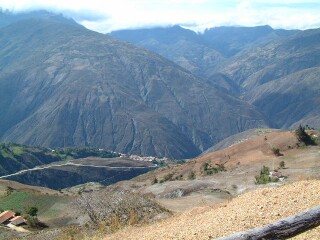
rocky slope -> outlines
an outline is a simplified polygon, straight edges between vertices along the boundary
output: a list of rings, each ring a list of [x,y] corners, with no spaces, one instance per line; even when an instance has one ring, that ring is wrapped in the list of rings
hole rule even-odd
[[[208,29],[203,34],[198,34],[190,30],[177,26],[172,26],[174,27],[128,30],[123,30],[111,32],[111,36],[140,45],[165,57],[171,60],[195,74],[202,77],[207,78],[211,76],[215,69],[227,59],[245,49],[258,45],[263,45],[273,40],[296,33],[296,31],[275,30],[268,26],[250,27],[220,27]]]
[[[229,60],[219,71],[227,76],[239,85],[243,90],[242,98],[256,106],[267,116],[274,127],[286,129],[295,127],[301,123],[308,124],[312,127],[320,128],[319,115],[319,83],[318,79],[319,73],[320,41],[320,29],[313,29],[300,32],[279,41],[274,41],[262,47],[256,47],[238,54]]]
[[[320,86],[319,81],[320,67],[313,67],[315,68],[310,68],[293,73],[286,76],[266,83],[256,87],[245,95],[244,98],[249,102],[259,107],[270,120],[277,126],[281,128],[295,128],[300,124],[306,124],[317,127],[320,126],[320,94]]]
[[[110,37],[90,31],[61,16],[37,17],[15,22],[0,29],[0,53],[2,57],[0,61],[0,107],[2,111],[0,119],[0,135],[3,140],[29,144],[54,147],[71,146],[92,146],[122,152],[150,155],[167,156],[175,158],[191,158],[229,135],[251,128],[267,125],[265,117],[249,104],[216,89],[212,84],[206,83],[168,60],[134,45],[117,41]]]
[[[172,26],[174,27],[160,28],[130,30],[123,30],[111,32],[110,35],[118,39],[130,42],[142,46],[167,58],[173,61],[184,68],[199,76],[206,76],[206,72],[208,69],[212,69],[219,65],[225,58],[222,53],[221,53],[216,50],[205,45],[201,36],[190,30],[185,29],[179,26]]]
[[[258,107],[270,121],[272,127],[285,129],[296,127],[299,123],[306,124],[316,128],[320,128],[319,118],[318,99],[317,99],[319,84],[317,80],[320,52],[319,29],[300,31],[275,30],[267,26],[254,27],[250,28],[242,27],[220,27],[206,30],[203,34],[197,34],[188,30],[176,27],[159,29],[126,30],[110,33],[114,36],[142,45],[174,61],[199,76],[203,77],[206,82],[227,93],[241,98]]]
[[[320,29],[304,30],[283,39],[273,41],[263,46],[254,47],[238,54],[229,60],[219,71],[225,74],[248,91],[249,91],[255,87],[291,74],[306,69],[319,66],[320,44],[319,39]]]
[[[293,215],[319,205],[320,199],[320,195],[318,191],[320,184],[320,180],[303,181],[275,188],[263,188],[243,194],[227,203],[195,209],[159,223],[152,225],[141,227],[130,227],[103,239],[185,239],[208,239],[220,237],[237,232],[248,230],[253,228],[271,223],[283,218]],[[303,234],[296,239],[318,239],[319,228]]]

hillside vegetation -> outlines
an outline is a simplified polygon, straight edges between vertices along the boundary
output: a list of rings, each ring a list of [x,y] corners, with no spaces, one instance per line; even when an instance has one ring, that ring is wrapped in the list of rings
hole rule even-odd
[[[11,143],[0,143],[0,176],[9,174],[17,172],[23,169],[29,169],[34,167],[59,161],[74,159],[85,158],[90,156],[93,157],[108,158],[117,157],[120,155],[109,151],[92,148],[67,148],[55,149],[55,150],[42,147],[34,147],[23,145]]]
[[[155,239],[206,239],[225,235],[237,231],[241,231],[269,223],[312,207],[319,203],[319,195],[316,191],[319,187],[319,180],[307,181],[300,182],[306,179],[319,179],[320,155],[319,146],[304,144],[307,134],[315,143],[319,142],[319,131],[313,130],[306,130],[302,127],[295,131],[270,131],[270,129],[257,129],[255,134],[245,135],[249,139],[244,139],[227,147],[181,164],[172,164],[127,181],[120,182],[104,188],[90,184],[87,188],[83,186],[62,190],[63,194],[76,194],[78,206],[86,220],[74,227],[68,226],[58,229],[49,229],[38,234],[27,236],[26,239],[93,239]],[[274,183],[262,182],[267,185],[262,185],[255,180],[261,169],[269,168],[268,172],[262,171],[268,178],[269,170],[277,170],[287,177]],[[154,221],[170,217],[170,213],[176,213],[174,217],[157,223],[157,225],[149,225],[149,220]],[[24,199],[31,199],[29,194],[16,193],[11,196],[14,201],[16,195]],[[245,136],[241,135],[229,140],[230,142],[237,141]],[[77,161],[84,162],[90,162],[89,158]],[[139,223],[144,223],[139,227],[131,227]],[[311,240],[313,235],[307,235]]]
[[[36,207],[38,210],[37,215],[38,219],[50,228],[61,227],[73,223],[80,223],[77,219],[80,215],[73,207],[76,194],[65,191],[57,191],[50,189],[41,187],[25,185],[20,183],[4,180],[0,180],[0,211],[11,210],[24,216],[26,216],[30,207]],[[30,228],[30,226],[26,228]]]
[[[229,139],[233,144],[227,148],[212,152],[178,165],[171,165],[137,177],[129,182],[119,183],[115,185],[127,189],[129,185],[134,189],[147,194],[151,194],[164,206],[172,211],[179,212],[187,210],[197,206],[202,206],[227,200],[243,192],[260,187],[259,183],[267,184],[269,183],[279,185],[304,179],[310,179],[319,178],[320,156],[320,146],[307,146],[298,140],[295,131],[273,131],[258,129],[259,134],[248,139],[243,139],[235,144],[233,139]],[[308,134],[319,141],[319,131],[309,130]],[[273,173],[280,177],[270,176],[271,171],[278,171]],[[259,177],[262,171],[263,176]],[[240,139],[238,135],[235,139]]]

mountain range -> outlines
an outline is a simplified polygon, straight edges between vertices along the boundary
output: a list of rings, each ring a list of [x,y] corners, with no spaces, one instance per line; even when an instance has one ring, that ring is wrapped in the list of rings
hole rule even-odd
[[[0,119],[0,135],[2,140],[46,147],[85,146],[97,147],[122,152],[146,155],[168,156],[174,158],[189,158],[194,157],[213,144],[230,135],[254,127],[267,126],[267,120],[254,106],[223,92],[170,61],[141,47],[119,41],[105,35],[88,30],[72,21],[61,16],[47,14],[47,16],[37,16],[14,22],[0,29],[0,70],[0,86],[1,96],[0,105],[2,112]]]
[[[319,89],[320,29],[312,29],[303,31],[297,30],[285,30],[273,29],[269,26],[247,27],[220,27],[208,29],[203,33],[198,34],[178,26],[174,26],[170,28],[163,28],[115,31],[110,34],[114,37],[140,45],[165,56],[222,91],[238,97],[257,107],[266,117],[272,127],[286,129],[296,127],[300,124],[307,124],[316,128],[320,128],[319,115]],[[215,51],[215,57],[210,58],[202,53],[208,54]],[[184,50],[189,49],[192,55]],[[161,32],[167,36],[162,37]],[[194,50],[201,49],[201,51]]]
[[[253,128],[270,126],[284,128],[294,126],[302,121],[318,127],[319,107],[313,105],[319,101],[317,74],[319,62],[319,30],[299,31],[274,30],[267,26],[252,28],[225,27],[207,30],[204,34],[198,34],[178,26],[145,30],[135,30],[116,32],[106,35],[88,30],[71,19],[45,12],[24,14],[23,17],[1,12],[0,37],[0,110],[0,139],[6,141],[50,147],[82,146],[103,148],[113,151],[144,155],[165,156],[178,159],[194,157],[228,136]]]

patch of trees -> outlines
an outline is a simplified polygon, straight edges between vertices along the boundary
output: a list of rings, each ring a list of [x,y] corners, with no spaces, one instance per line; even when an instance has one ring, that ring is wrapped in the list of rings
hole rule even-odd
[[[119,157],[120,154],[109,151],[101,149],[93,148],[61,148],[53,150],[48,148],[40,147],[34,147],[11,143],[0,143],[0,175],[4,175],[19,171],[19,170],[27,168],[32,168],[36,166],[64,160],[90,157],[111,158],[115,157]]]
[[[206,175],[212,175],[216,173],[226,171],[226,169],[224,165],[225,164],[217,164],[216,162],[215,166],[212,166],[208,163],[206,162],[202,164],[202,173]]]
[[[63,158],[71,158],[76,159],[80,158],[93,157],[110,158],[117,157],[121,156],[117,153],[111,152],[103,149],[91,148],[59,148],[61,149],[56,149],[54,150],[56,154],[57,154]]]
[[[274,177],[270,177],[270,171],[269,167],[263,166],[261,170],[259,175],[257,176],[255,176],[256,182],[256,184],[266,184],[272,182],[277,182],[278,180],[278,178]]]
[[[282,156],[284,155],[280,153],[280,149],[278,148],[272,148],[272,151],[275,156]]]
[[[316,143],[314,139],[306,132],[306,127],[304,127],[300,124],[298,128],[298,129],[295,130],[295,134],[297,138],[300,143],[304,143],[306,146],[311,145],[316,145]]]

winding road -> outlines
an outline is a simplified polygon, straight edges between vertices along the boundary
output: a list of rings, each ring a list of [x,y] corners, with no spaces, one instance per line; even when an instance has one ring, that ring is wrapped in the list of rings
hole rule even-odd
[[[114,167],[103,165],[90,165],[68,162],[69,163],[57,164],[53,164],[41,166],[38,166],[31,169],[27,169],[19,171],[18,172],[2,176],[0,176],[0,179],[8,178],[9,177],[23,174],[27,172],[36,171],[47,169],[55,167],[71,166],[84,167],[104,168],[117,169],[135,169],[154,168],[158,166],[155,164],[151,165],[153,166],[149,166],[133,167],[135,166],[129,167]]]

